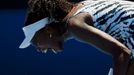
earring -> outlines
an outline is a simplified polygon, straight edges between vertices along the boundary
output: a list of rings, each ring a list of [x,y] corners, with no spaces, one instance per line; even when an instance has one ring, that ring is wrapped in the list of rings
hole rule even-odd
[[[49,37],[52,38],[52,34],[50,34]]]

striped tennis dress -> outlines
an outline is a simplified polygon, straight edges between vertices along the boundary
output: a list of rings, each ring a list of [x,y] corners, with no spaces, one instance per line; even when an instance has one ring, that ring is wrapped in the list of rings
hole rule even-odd
[[[126,46],[131,50],[132,50],[132,54],[134,58],[134,2],[124,1],[118,0],[114,1],[116,0],[97,0],[95,1],[87,0],[82,2],[81,3],[85,4],[83,3],[88,3],[90,4],[86,5],[82,8],[77,11],[74,15],[74,16],[82,12],[85,12],[90,14],[93,20],[93,26],[98,29],[107,33],[122,43]]]

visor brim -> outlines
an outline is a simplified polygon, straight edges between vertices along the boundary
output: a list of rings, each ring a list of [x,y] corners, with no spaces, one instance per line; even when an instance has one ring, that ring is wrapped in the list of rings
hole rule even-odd
[[[27,26],[23,27],[23,31],[25,35],[25,39],[24,40],[19,47],[20,48],[24,48],[28,47],[31,43],[31,41],[36,33],[38,31],[43,28],[48,24],[49,24],[48,17],[45,18],[40,20],[34,23]]]

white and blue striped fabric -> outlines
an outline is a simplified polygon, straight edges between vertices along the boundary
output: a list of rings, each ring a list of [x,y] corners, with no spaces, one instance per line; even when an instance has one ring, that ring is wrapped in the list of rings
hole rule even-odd
[[[74,15],[74,16],[82,12],[85,12],[90,14],[93,20],[94,27],[107,33],[122,43],[126,46],[131,50],[132,50],[132,54],[134,58],[134,2],[118,0],[96,0],[90,1],[92,0],[85,0],[87,1],[83,1],[82,3],[86,3],[88,2],[89,4],[78,10]]]

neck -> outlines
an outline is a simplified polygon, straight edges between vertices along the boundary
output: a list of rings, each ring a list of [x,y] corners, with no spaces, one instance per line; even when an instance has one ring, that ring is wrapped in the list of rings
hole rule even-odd
[[[58,2],[59,2],[57,7],[59,7],[59,11],[57,11],[59,16],[58,18],[63,19],[64,19],[72,9],[74,4],[63,0],[59,0]],[[61,15],[61,13],[62,13],[62,14]]]
[[[68,29],[63,35],[64,40],[65,42],[73,38],[73,37],[70,31]]]

